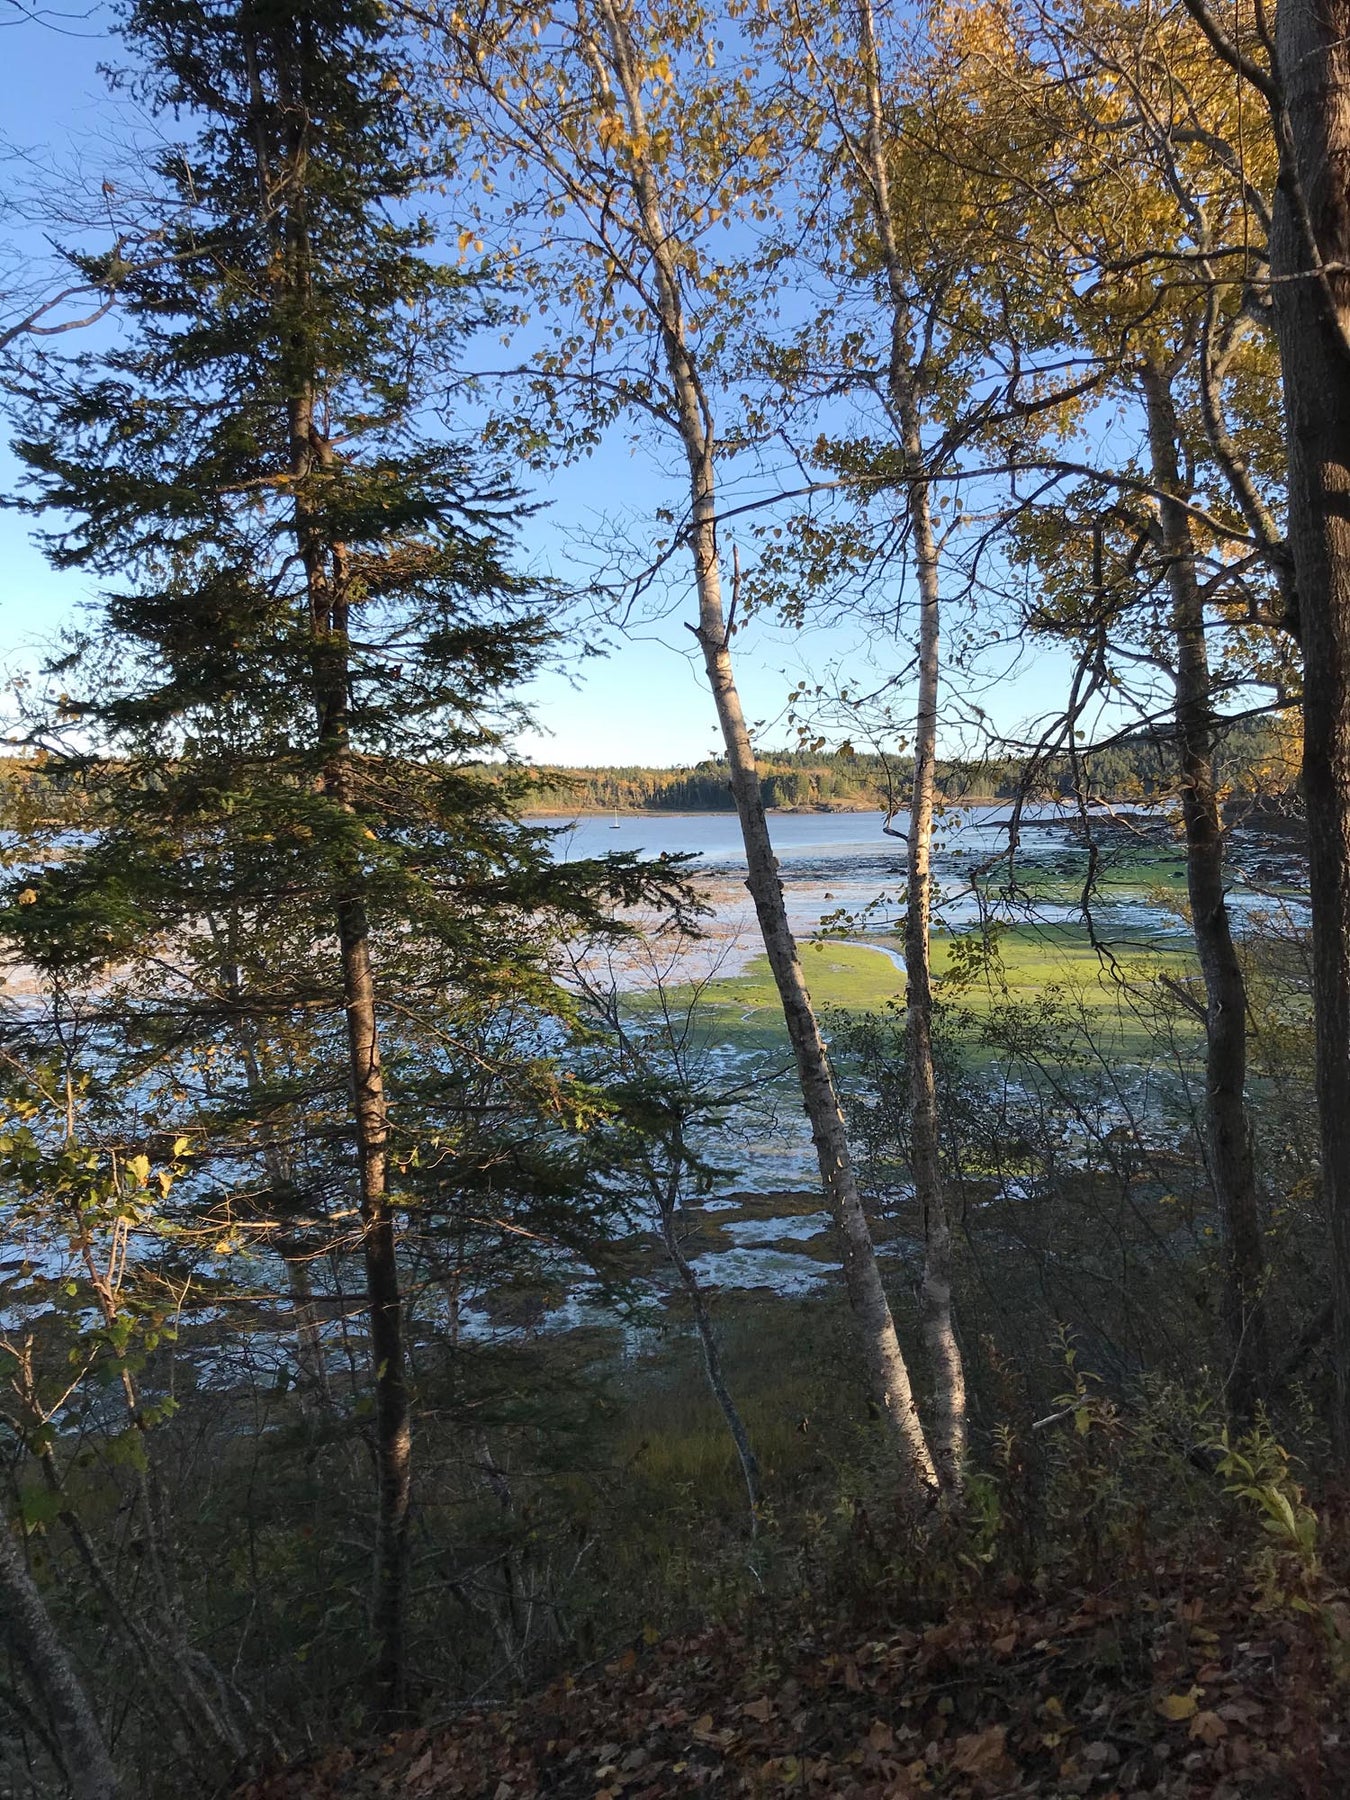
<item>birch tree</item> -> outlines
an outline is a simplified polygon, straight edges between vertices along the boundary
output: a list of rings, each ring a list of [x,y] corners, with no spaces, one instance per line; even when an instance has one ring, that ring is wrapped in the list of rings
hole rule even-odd
[[[946,1485],[959,1492],[967,1449],[965,1373],[952,1316],[952,1240],[943,1181],[934,1059],[931,949],[932,853],[941,662],[941,609],[939,553],[932,488],[927,481],[922,409],[936,347],[933,331],[916,322],[911,297],[914,285],[901,250],[891,186],[881,59],[870,0],[858,0],[858,51],[865,103],[861,134],[845,129],[844,136],[869,200],[890,317],[890,348],[885,372],[887,396],[904,456],[905,491],[918,597],[917,694],[912,745],[913,771],[907,826],[905,952],[907,1056],[910,1086],[911,1169],[924,1225],[925,1260],[923,1279],[924,1330],[935,1389],[937,1452]]]
[[[1144,512],[1151,561],[1170,598],[1172,708],[1191,918],[1203,984],[1206,1049],[1204,1144],[1225,1247],[1221,1294],[1230,1406],[1238,1417],[1250,1417],[1268,1369],[1267,1262],[1246,1098],[1247,994],[1225,890],[1226,826],[1214,768],[1223,710],[1251,674],[1298,689],[1291,639],[1300,629],[1296,583],[1281,520],[1284,469],[1275,424],[1278,409],[1266,292],[1274,146],[1261,118],[1244,111],[1242,91],[1213,59],[1185,13],[1165,11],[1140,30],[1127,14],[1090,19],[1077,45],[1085,156],[1102,170],[1094,185],[1134,183],[1138,199],[1128,213],[1095,206],[1096,224],[1080,247],[1102,274],[1093,307],[1074,309],[1080,328],[1107,350],[1142,403],[1150,497],[1116,502],[1122,514]],[[1229,422],[1235,405],[1246,423],[1240,434]]]
[[[914,682],[914,709],[903,739],[913,755],[907,807],[904,941],[910,1165],[924,1232],[923,1323],[934,1394],[936,1451],[949,1489],[958,1489],[967,1447],[965,1372],[954,1321],[952,1252],[933,1054],[932,871],[939,725],[943,722],[943,579],[966,586],[951,546],[960,541],[963,497],[983,485],[971,465],[1001,462],[1037,411],[1067,410],[1080,387],[1036,308],[1055,316],[1035,284],[1033,260],[1002,261],[994,247],[1026,225],[1026,201],[1006,172],[968,169],[954,150],[984,96],[971,46],[1004,37],[1002,23],[982,10],[898,21],[863,0],[841,6],[793,1],[759,13],[751,29],[784,70],[797,137],[796,202],[780,244],[813,308],[808,322],[764,345],[790,435],[833,493],[787,545],[772,544],[760,593],[815,595],[816,610],[845,605],[868,620],[876,687],[887,699],[870,723],[855,703],[853,713],[869,736],[894,729],[900,704],[892,695]],[[893,624],[906,613],[907,592],[913,593],[914,631]],[[1004,140],[1010,161],[1020,154],[1015,131]],[[793,599],[792,616],[805,617],[813,602]],[[895,637],[914,655],[897,667]]]
[[[472,97],[483,135],[485,172],[530,194],[505,207],[509,231],[524,233],[543,215],[557,218],[530,259],[541,283],[534,302],[563,314],[531,377],[546,431],[579,448],[619,415],[631,413],[671,437],[687,471],[687,512],[678,536],[692,563],[698,613],[692,625],[718,721],[747,859],[748,885],[781,1001],[826,1196],[841,1238],[845,1280],[874,1401],[897,1445],[905,1487],[920,1495],[937,1479],[863,1211],[835,1081],[788,920],[732,655],[737,594],[726,602],[718,514],[724,446],[719,437],[720,359],[754,288],[770,276],[715,258],[705,240],[715,223],[767,217],[778,175],[774,116],[753,70],[732,54],[719,70],[718,16],[700,8],[639,11],[625,0],[583,0],[577,9],[501,8],[480,19],[463,56],[453,38],[462,21],[446,20],[456,105]]]
[[[851,349],[839,319],[821,319],[785,357],[769,352],[787,377],[789,408],[805,396],[790,392],[805,363],[832,367],[831,384],[870,394],[881,404],[881,436],[867,440],[836,434],[835,470],[868,476],[864,489],[869,505],[893,492],[916,595],[912,769],[905,826],[906,864],[904,944],[910,1164],[923,1230],[922,1324],[934,1396],[933,1447],[946,1490],[959,1494],[967,1452],[966,1379],[953,1316],[952,1236],[945,1191],[933,1046],[932,863],[942,665],[941,535],[932,475],[950,465],[950,445],[941,444],[939,389],[950,402],[961,378],[952,371],[954,290],[970,275],[969,219],[951,169],[906,139],[901,123],[904,103],[924,87],[921,33],[914,30],[899,51],[881,41],[871,0],[858,0],[851,8],[784,6],[755,28],[788,73],[799,147],[812,177],[796,176],[808,232],[814,224],[820,273],[843,290],[855,287],[849,322],[862,304],[877,307],[876,332],[861,328]],[[948,242],[937,250],[934,226],[939,213]]]

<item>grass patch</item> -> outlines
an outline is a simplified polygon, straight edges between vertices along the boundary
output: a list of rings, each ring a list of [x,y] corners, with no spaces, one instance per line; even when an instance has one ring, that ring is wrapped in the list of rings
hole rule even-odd
[[[1144,1058],[1153,1044],[1149,1016],[1161,973],[1179,980],[1193,972],[1193,958],[1179,945],[1160,943],[1142,934],[1116,934],[1108,955],[1097,952],[1078,925],[1010,927],[1000,933],[998,965],[962,983],[954,978],[960,954],[951,936],[934,936],[932,953],[939,999],[981,1018],[1007,1003],[1030,1002],[1054,989],[1060,992],[1113,1053]],[[816,1010],[861,1013],[904,1004],[905,976],[896,959],[900,941],[888,938],[873,946],[827,940],[807,942],[800,949]],[[736,975],[707,983],[699,1000],[707,1035],[746,1050],[779,1048],[785,1036],[777,993],[766,956],[760,956]],[[677,991],[670,997],[675,1006],[691,1001],[694,993]]]
[[[1095,904],[1108,914],[1110,907],[1132,903],[1149,907],[1164,922],[1170,913],[1177,921],[1187,917],[1188,900],[1186,855],[1182,844],[1115,840],[1102,843],[1094,883]],[[1017,868],[1018,898],[1026,902],[1077,907],[1089,866],[1086,846],[1070,843],[1059,846],[1051,855],[1023,858]],[[1229,840],[1229,876],[1240,884],[1254,878],[1257,891],[1272,897],[1299,897],[1305,890],[1292,859],[1274,849],[1268,841]],[[978,886],[992,904],[1000,900],[1006,870],[978,878]]]

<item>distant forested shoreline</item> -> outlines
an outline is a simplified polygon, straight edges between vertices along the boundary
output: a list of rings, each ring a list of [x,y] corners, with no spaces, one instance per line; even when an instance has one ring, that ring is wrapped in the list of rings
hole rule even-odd
[[[1095,797],[1120,802],[1157,802],[1178,791],[1175,749],[1168,735],[1137,735],[1072,757],[1063,751],[1038,760],[1024,755],[938,761],[937,786],[944,799],[991,803],[1012,799],[1024,791],[1037,800],[1069,799],[1081,784]],[[724,760],[710,757],[693,766],[658,768],[638,765],[538,768],[540,784],[526,809],[537,812],[572,811],[730,812],[734,809]],[[761,786],[766,807],[783,811],[865,811],[905,805],[912,776],[912,759],[849,751],[781,751],[760,754]],[[1216,770],[1220,784],[1232,794],[1270,799],[1290,795],[1298,781],[1297,743],[1281,720],[1262,718],[1236,721],[1221,743]]]
[[[1007,802],[1022,792],[1035,801],[1069,800],[1080,786],[1095,799],[1122,804],[1157,803],[1178,792],[1178,770],[1173,740],[1161,733],[1134,735],[1072,757],[1063,751],[1047,756],[992,756],[980,759],[938,760],[936,787],[946,801]],[[733,812],[725,761],[710,757],[693,766],[538,766],[528,771],[523,810],[531,814],[630,812]],[[765,806],[778,811],[835,812],[882,810],[905,806],[912,778],[912,759],[841,750],[768,750],[758,757]],[[1292,797],[1299,780],[1298,735],[1278,716],[1236,720],[1219,743],[1215,769],[1219,786],[1229,795],[1272,802]],[[86,819],[108,772],[12,757],[0,760],[0,829],[21,829],[36,817],[64,818],[73,824]]]

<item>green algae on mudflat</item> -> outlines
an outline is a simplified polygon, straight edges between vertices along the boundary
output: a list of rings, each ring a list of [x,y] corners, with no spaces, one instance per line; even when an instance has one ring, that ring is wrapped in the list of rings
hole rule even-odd
[[[932,955],[938,998],[981,1019],[1006,1004],[1035,1001],[1053,993],[1093,1026],[1117,1053],[1144,1054],[1150,1038],[1137,1006],[1137,995],[1155,990],[1162,974],[1180,982],[1193,972],[1193,960],[1181,943],[1136,932],[1116,934],[1101,950],[1093,945],[1081,925],[1018,926],[1004,928],[997,937],[997,961],[968,980],[956,981],[954,967],[960,960],[951,936],[934,936]],[[905,979],[896,941],[887,939],[872,945],[826,940],[807,942],[800,947],[807,980],[817,1012],[863,1013],[904,1004]],[[698,1011],[707,1036],[748,1050],[780,1047],[784,1034],[778,997],[766,957],[760,955],[737,974],[707,982],[697,996]],[[677,990],[666,998],[675,1007],[696,997]]]

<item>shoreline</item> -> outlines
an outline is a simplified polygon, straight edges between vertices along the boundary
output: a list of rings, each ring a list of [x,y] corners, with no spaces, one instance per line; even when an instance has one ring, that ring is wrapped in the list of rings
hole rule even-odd
[[[734,806],[641,807],[582,805],[567,807],[551,804],[521,808],[521,818],[603,818],[607,817],[656,819],[690,817],[737,817]],[[764,810],[769,817],[812,816],[886,815],[886,808],[871,800],[856,802],[823,802],[784,806],[766,806]],[[1157,818],[1163,805],[1151,806],[1134,797],[1117,801],[1107,799],[1093,802],[1093,815],[1108,818]],[[1016,797],[970,795],[956,798],[939,797],[937,803],[943,810],[1013,808]],[[1046,798],[1025,803],[1039,814],[1050,809],[1066,818],[1078,818],[1074,803]],[[900,805],[891,816],[902,816],[910,809]]]

